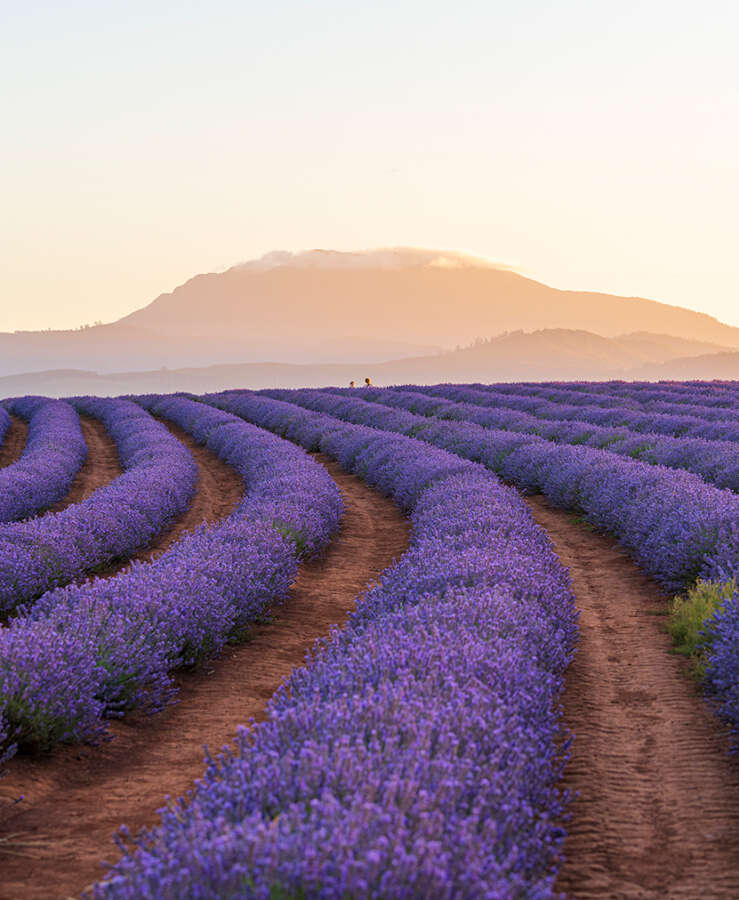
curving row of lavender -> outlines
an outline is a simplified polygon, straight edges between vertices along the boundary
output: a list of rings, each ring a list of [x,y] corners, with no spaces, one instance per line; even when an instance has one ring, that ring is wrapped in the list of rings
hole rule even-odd
[[[484,469],[419,442],[346,423],[254,394],[228,394],[209,398],[215,403],[310,449],[326,452],[412,514],[412,548],[373,587],[344,631],[334,631],[303,669],[297,670],[269,706],[267,721],[239,735],[236,752],[210,764],[192,799],[163,811],[162,826],[139,840],[137,853],[124,858],[94,891],[95,898],[343,897],[550,897],[563,832],[555,823],[561,813],[558,699],[577,633],[568,577],[522,500]]]
[[[448,449],[464,457],[481,462],[524,490],[544,493],[553,504],[578,511],[594,526],[616,535],[640,566],[669,590],[684,590],[699,577],[724,582],[739,578],[739,498],[728,491],[720,491],[688,473],[618,457],[606,451],[552,444],[534,436],[481,428],[473,423],[441,421],[372,403],[373,396],[383,393],[375,389],[342,396],[323,391],[271,391],[263,392],[344,419],[410,435]],[[706,626],[712,641],[712,653],[708,660],[706,684],[720,711],[739,735],[739,594],[735,594]]]
[[[567,382],[566,387],[575,390],[579,389],[606,391],[617,390],[626,391],[635,396],[642,394],[650,395],[658,393],[673,399],[689,396],[694,397],[703,405],[737,405],[739,401],[739,383],[735,381],[715,381],[685,381],[631,382],[616,381],[606,382]],[[550,384],[560,384],[558,381]]]
[[[4,406],[0,405],[0,444],[1,446],[8,431],[11,426],[12,422],[11,418]]]
[[[414,413],[446,420],[471,422],[484,427],[536,435],[552,442],[601,449],[654,465],[661,465],[693,472],[714,485],[739,493],[739,452],[735,443],[728,441],[713,441],[697,438],[677,438],[664,435],[635,432],[622,426],[605,427],[569,419],[562,420],[538,418],[530,414],[506,408],[484,407],[471,403],[454,401],[412,390],[392,389],[360,389],[322,389],[326,392],[357,397]]]
[[[217,653],[227,641],[238,638],[249,623],[284,596],[295,575],[299,558],[322,549],[338,526],[342,508],[340,493],[325,469],[289,443],[225,413],[182,398],[147,398],[140,402],[182,426],[241,473],[247,494],[229,518],[188,534],[152,563],[136,563],[115,577],[57,589],[44,595],[32,608],[0,628],[0,762],[19,749],[46,749],[59,742],[93,741],[105,732],[105,719],[136,707],[151,712],[161,709],[174,695],[170,671]]]
[[[736,416],[739,405],[739,400],[725,393],[720,397],[707,397],[703,391],[695,391],[685,387],[678,393],[666,390],[660,385],[651,385],[648,390],[642,385],[638,390],[631,384],[621,382],[572,384],[552,382],[548,383],[502,383],[489,386],[499,393],[542,398],[551,402],[569,405],[591,405],[609,408],[628,408],[644,412],[688,415],[708,421],[732,421]]]
[[[689,473],[624,458],[606,451],[551,443],[533,435],[493,430],[470,423],[444,421],[384,407],[362,399],[312,390],[267,390],[263,394],[356,423],[409,435],[483,464],[523,490],[542,493],[557,506],[579,511],[593,525],[616,536],[641,567],[669,590],[679,590],[694,582],[697,577],[720,578],[739,570],[739,497],[727,490],[720,490]]]
[[[70,402],[81,412],[100,419],[117,447],[124,474],[95,491],[84,500],[61,511],[23,522],[6,523],[0,526],[0,612],[6,612],[21,604],[35,599],[48,590],[130,556],[147,545],[188,508],[195,490],[197,467],[188,450],[170,432],[136,404],[123,399],[77,398]]]
[[[205,404],[181,396],[163,395],[148,395],[134,398],[145,409],[178,425],[242,475],[247,495],[237,512],[255,521],[268,522],[295,543],[297,556],[314,556],[323,549],[338,526],[342,505],[338,489],[324,468],[300,451],[262,430],[246,426],[241,419]]]
[[[734,740],[734,749],[739,753],[739,578],[736,578],[736,587],[732,594],[704,626],[704,630],[710,646],[710,653],[706,662],[705,683],[716,703],[718,713],[731,724]]]
[[[17,461],[0,470],[0,523],[21,520],[38,514],[52,506],[67,495],[77,473],[87,457],[87,446],[83,436],[77,412],[67,402],[41,397],[25,397],[6,401],[10,412],[28,421],[28,434],[22,455]]]
[[[739,422],[739,383],[666,383],[611,383],[491,385],[496,393],[538,397],[560,404],[584,405],[593,403],[618,408],[629,406],[647,413],[669,413],[683,417],[688,416],[710,421]],[[739,474],[739,453],[735,445],[699,439],[660,437],[646,434],[650,441],[640,446],[627,436],[618,436],[616,442],[607,444],[609,451],[637,456],[646,461],[684,468],[702,475],[706,480],[736,491]],[[735,738],[735,747],[739,750],[739,589],[736,589],[704,627],[710,649],[705,675],[705,686],[716,703],[719,714],[731,724]],[[736,552],[729,550],[719,555],[708,575],[719,582],[736,581],[739,576]],[[739,517],[735,516],[726,545],[736,547],[739,542]],[[571,435],[576,422],[563,423],[564,434]],[[492,413],[510,414],[510,410],[496,410]],[[597,441],[595,426],[588,426]],[[477,408],[485,415],[489,410]]]
[[[710,422],[692,415],[645,412],[624,407],[610,408],[590,405],[555,403],[540,397],[530,397],[519,394],[510,394],[498,389],[497,385],[446,385],[429,386],[401,386],[400,390],[409,389],[450,400],[469,403],[492,408],[506,407],[544,419],[561,420],[571,420],[609,427],[622,426],[634,431],[646,434],[655,433],[679,437],[700,438],[710,440],[739,442],[739,421],[735,418],[729,421]]]

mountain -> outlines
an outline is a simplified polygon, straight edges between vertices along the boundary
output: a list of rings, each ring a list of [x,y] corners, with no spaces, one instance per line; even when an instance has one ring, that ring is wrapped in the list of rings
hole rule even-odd
[[[655,380],[722,380],[739,381],[739,352],[733,351],[723,353],[677,358],[658,364],[647,365],[635,371],[631,376],[636,379]]]
[[[558,328],[579,329],[610,337],[629,332],[651,332],[739,348],[739,330],[704,314],[650,300],[619,297],[606,294],[558,290],[482,260],[439,251],[401,249],[350,254],[316,251],[293,256],[278,254],[216,274],[200,275],[120,321],[136,327],[160,333],[228,338],[237,330],[263,341],[284,353],[293,345],[352,334],[380,337],[391,333],[396,340],[452,346],[506,331]]]
[[[0,377],[0,397],[31,393],[64,396],[85,393],[104,395],[151,392],[190,391],[197,393],[239,387],[253,388],[346,385],[352,380],[360,384],[369,376],[376,385],[408,383],[525,381],[684,378],[715,378],[739,380],[739,351],[720,352],[661,362],[660,357],[672,344],[673,339],[658,334],[609,338],[580,330],[545,329],[529,333],[518,331],[475,343],[469,347],[444,353],[372,364],[368,362],[323,364],[243,363],[173,369],[162,368],[146,372],[99,373],[79,370],[66,370]],[[649,348],[654,361],[644,364],[645,347]]]
[[[645,332],[636,332],[629,334],[619,335],[614,340],[636,358],[640,358],[646,363],[661,363],[681,357],[708,356],[732,349],[731,347],[704,341]]]
[[[277,252],[219,273],[201,274],[116,322],[75,331],[21,332],[0,335],[0,375],[75,367],[107,373],[210,365],[228,360],[254,362],[379,364],[401,358],[434,356],[438,351],[504,332],[565,330],[586,332],[605,338],[619,338],[623,352],[644,364],[721,349],[739,349],[739,330],[704,314],[646,299],[555,289],[483,260],[447,251],[393,248],[357,253],[316,250],[301,254]],[[614,365],[618,363],[618,353],[611,347]]]

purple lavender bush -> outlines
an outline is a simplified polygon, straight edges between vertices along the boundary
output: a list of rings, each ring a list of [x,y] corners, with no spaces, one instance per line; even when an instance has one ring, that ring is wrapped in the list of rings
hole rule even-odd
[[[77,473],[87,457],[87,446],[82,433],[78,415],[67,402],[40,397],[25,397],[7,401],[10,411],[28,421],[29,429],[25,447],[21,456],[17,461],[0,470],[0,522],[17,521],[40,513],[66,496]]]
[[[117,447],[124,473],[96,491],[84,500],[61,511],[24,522],[0,524],[0,612],[9,611],[19,604],[33,600],[48,590],[117,561],[124,560],[147,545],[188,508],[195,490],[197,467],[189,451],[168,429],[135,404],[127,400],[77,398],[71,402],[81,411],[100,418]]]
[[[704,635],[710,650],[707,657],[705,677],[705,683],[716,701],[717,712],[731,725],[735,752],[739,752],[739,590],[734,590],[733,594],[713,616],[704,625]]]
[[[712,422],[683,413],[678,415],[641,411],[621,406],[608,408],[590,405],[554,403],[541,397],[532,397],[521,393],[515,394],[498,389],[498,385],[447,385],[411,386],[412,390],[460,402],[465,402],[487,407],[506,407],[547,419],[569,419],[609,427],[624,426],[633,431],[648,433],[659,433],[676,437],[690,437],[735,442],[739,441],[739,420]]]
[[[739,498],[727,490],[717,490],[689,473],[649,465],[604,451],[583,447],[554,445],[535,436],[520,435],[517,447],[506,433],[482,428],[472,423],[443,422],[393,409],[371,410],[376,404],[355,398],[357,393],[370,399],[376,390],[351,392],[353,396],[339,396],[323,391],[271,391],[265,392],[346,419],[408,434],[484,463],[523,490],[543,493],[555,505],[579,511],[588,522],[617,536],[640,566],[669,591],[685,590],[699,578],[723,582],[739,575]],[[729,613],[724,627],[720,611],[709,627],[724,636],[708,654],[708,689],[718,700],[718,708],[734,727],[739,727],[739,710],[735,699],[739,684],[739,673],[732,659],[734,620]]]
[[[494,430],[471,423],[443,421],[381,406],[350,396],[341,396],[314,390],[273,390],[262,392],[339,418],[409,435],[483,464],[525,491],[542,493],[555,505],[578,511],[594,526],[615,535],[641,567],[668,590],[681,590],[694,582],[697,577],[716,578],[714,558],[719,553],[735,559],[739,551],[739,536],[734,526],[739,519],[739,498],[729,490],[719,490],[690,473],[628,459],[603,450],[554,444],[537,436]]]
[[[233,514],[214,526],[201,527],[179,540],[154,562],[134,564],[115,577],[61,588],[46,593],[35,605],[0,629],[0,719],[6,728],[0,740],[0,758],[9,756],[15,748],[45,750],[60,742],[95,740],[104,732],[103,719],[136,708],[155,713],[173,698],[172,669],[193,665],[217,653],[228,641],[240,638],[247,626],[285,595],[296,574],[299,557],[320,551],[338,526],[342,510],[341,495],[325,469],[291,444],[218,410],[181,398],[146,398],[146,404],[204,437],[206,431],[211,448],[238,469],[244,480],[246,495]]]
[[[3,716],[0,714],[0,779],[5,774],[3,770],[3,764],[9,760],[16,752],[17,746],[9,742],[9,727]]]
[[[373,390],[321,389],[326,393],[358,398],[422,415],[447,420],[472,422],[484,427],[536,435],[552,442],[593,447],[653,464],[690,471],[717,486],[739,492],[739,455],[735,442],[708,440],[701,438],[676,438],[661,434],[633,431],[623,426],[601,426],[570,419],[549,419],[502,407],[483,407],[470,403],[455,402],[413,391],[394,388]]]
[[[181,396],[150,396],[137,398],[138,402],[152,412],[176,423],[239,472],[244,480],[246,495],[241,511],[255,521],[266,521],[294,542],[299,557],[314,555],[324,548],[338,527],[343,508],[336,485],[321,466],[301,452],[287,447],[283,441],[261,429],[246,425],[242,420],[228,413]]]
[[[276,898],[550,897],[563,833],[558,824],[564,798],[557,787],[565,753],[557,718],[563,671],[571,656],[577,632],[568,576],[519,497],[482,468],[412,440],[346,424],[263,397],[227,394],[208,399],[306,446],[329,453],[412,512],[412,547],[368,594],[347,627],[320,644],[305,668],[297,670],[270,703],[267,721],[239,734],[235,750],[211,761],[192,798],[162,812],[162,825],[137,839],[137,852],[126,856],[93,891],[96,898]]]
[[[664,385],[645,383],[608,382],[562,383],[539,383],[496,384],[494,388],[496,392],[532,397],[539,397],[552,402],[566,405],[599,406],[607,408],[626,408],[643,412],[688,415],[709,421],[730,421],[734,419],[739,405],[725,394],[721,397],[707,395],[705,391],[682,385],[677,394],[675,387],[667,391]]]
[[[618,536],[640,565],[670,591],[686,589],[698,578],[727,582],[739,574],[739,504],[735,495],[714,489],[687,473],[649,466],[586,447],[555,446],[536,437],[513,446],[503,440],[502,433],[489,430],[487,442],[471,422],[465,437],[459,433],[459,425],[445,422],[429,427],[419,417],[409,418],[397,409],[371,414],[372,403],[356,399],[357,394],[368,401],[392,391],[351,391],[352,396],[332,397],[331,392],[270,392],[353,421],[376,422],[382,427],[400,431],[443,446],[469,458],[478,459],[521,488],[544,493],[554,504],[580,511],[589,522]],[[734,699],[739,679],[731,654],[733,621],[730,616],[724,628],[720,611],[709,627],[728,638],[716,643],[717,650],[708,652],[707,690],[718,700],[717,708],[735,727],[739,726],[739,710]]]
[[[0,444],[1,446],[12,423],[10,416],[4,406],[0,405]]]

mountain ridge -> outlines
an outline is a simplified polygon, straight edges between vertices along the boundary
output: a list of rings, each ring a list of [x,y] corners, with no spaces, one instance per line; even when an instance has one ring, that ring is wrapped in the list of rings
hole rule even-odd
[[[104,373],[207,366],[232,359],[245,363],[326,364],[358,362],[375,365],[404,358],[426,357],[473,342],[479,336],[564,329],[621,340],[622,351],[645,363],[739,348],[739,329],[702,313],[642,298],[552,288],[494,262],[450,251],[415,248],[386,248],[352,253],[322,249],[294,255],[281,250],[216,273],[201,273],[117,321],[77,330],[0,334],[0,376],[72,367]],[[648,345],[674,339],[676,348],[657,357]],[[608,344],[607,351],[617,363],[618,349]],[[626,339],[624,333],[660,336]],[[580,350],[588,355],[584,344],[594,340],[582,338]]]
[[[0,396],[34,393],[62,396],[84,393],[106,395],[153,392],[188,391],[198,393],[236,387],[254,388],[347,385],[351,379],[360,385],[366,376],[379,386],[396,383],[534,381],[716,378],[739,381],[739,351],[731,350],[661,361],[646,362],[618,340],[580,331],[561,329],[544,329],[537,332],[513,332],[460,349],[424,357],[408,357],[376,364],[363,362],[306,365],[276,362],[222,363],[203,367],[161,368],[150,371],[103,373],[69,369],[0,377]]]

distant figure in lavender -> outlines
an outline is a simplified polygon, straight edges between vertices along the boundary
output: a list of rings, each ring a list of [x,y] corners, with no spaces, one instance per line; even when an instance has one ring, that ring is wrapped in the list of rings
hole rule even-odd
[[[355,387],[355,381],[353,380],[351,380],[349,384],[350,389]]]
[[[372,386],[371,381],[372,380],[368,377],[367,376],[364,380],[365,386],[368,387]]]

